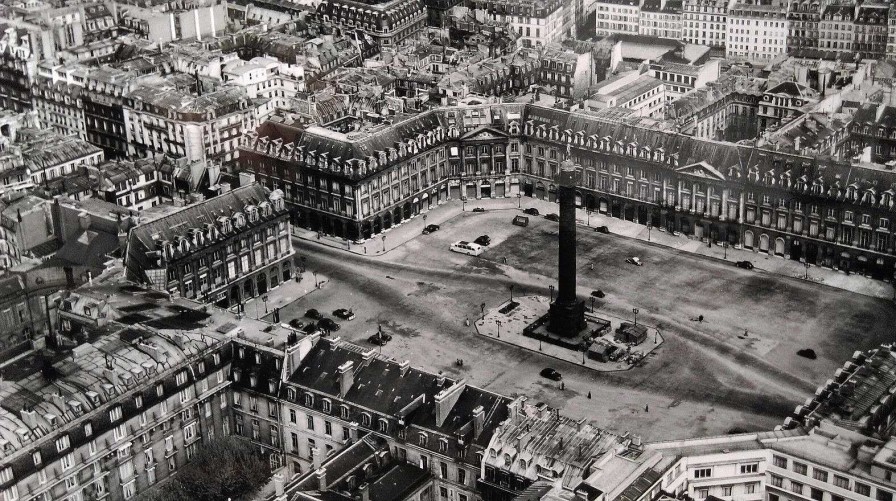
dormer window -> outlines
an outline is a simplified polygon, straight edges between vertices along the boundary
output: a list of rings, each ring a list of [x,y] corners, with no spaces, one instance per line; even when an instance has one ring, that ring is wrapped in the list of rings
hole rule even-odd
[[[187,375],[186,371],[181,371],[176,374],[176,383],[179,387],[187,382]]]
[[[384,433],[388,431],[388,423],[385,419],[381,419],[378,421],[378,425],[379,431]]]
[[[214,353],[213,356],[213,362],[215,365],[219,365],[221,362],[220,354],[218,353]]]
[[[310,393],[306,393],[304,396],[304,405],[308,407],[314,406],[313,405],[314,401],[314,397]]]
[[[418,444],[421,446],[425,446],[427,445],[428,437],[426,433],[422,432],[421,432],[418,437]]]
[[[348,419],[349,417],[349,409],[347,406],[343,405],[340,409],[340,416],[344,419]]]
[[[287,396],[288,400],[293,401],[295,401],[296,395],[296,391],[292,388],[288,388],[287,391]]]
[[[331,413],[332,409],[332,404],[330,400],[328,399],[323,399],[322,402],[322,408],[323,412],[327,413]]]
[[[134,399],[134,403],[136,408],[142,408],[143,406],[143,399],[142,395],[136,395]]]
[[[361,422],[362,426],[369,427],[371,423],[371,416],[367,413],[362,413],[361,418]]]
[[[448,448],[448,440],[444,438],[440,438],[439,441],[439,452],[446,452]]]
[[[511,454],[505,453],[504,456],[504,466],[508,468],[510,467],[512,463],[512,459],[510,455]]]
[[[519,468],[524,471],[527,467],[527,463],[526,463],[525,459],[520,459],[519,462]]]
[[[92,436],[92,431],[93,433],[92,427],[92,423],[90,422],[86,422],[83,427],[83,429],[85,436]]]
[[[69,435],[63,435],[55,441],[57,452],[62,452],[68,449],[70,446]]]
[[[120,405],[111,409],[109,412],[110,421],[113,422],[120,420],[122,417],[122,409]]]

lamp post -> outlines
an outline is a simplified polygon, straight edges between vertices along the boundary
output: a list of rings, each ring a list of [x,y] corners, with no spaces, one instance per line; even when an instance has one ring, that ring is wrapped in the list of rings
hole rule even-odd
[[[427,219],[427,215],[425,214],[423,214],[422,217],[424,225],[425,225]]]
[[[805,279],[808,280],[809,278],[809,269],[810,265],[808,261],[806,261],[805,263],[804,261],[805,271]]]
[[[594,306],[595,298],[593,295],[591,298],[591,312],[594,313]]]
[[[383,251],[384,253],[386,250],[386,234],[382,235]]]
[[[482,302],[480,306],[481,310],[481,313],[484,319],[484,310],[486,306],[486,303]]]
[[[586,226],[590,226],[590,215],[592,211],[590,209],[586,209],[586,216],[587,218],[586,222]]]
[[[637,314],[639,313],[639,309],[637,308],[633,308],[634,320],[634,325],[637,326]]]
[[[514,286],[515,285],[511,284],[508,286],[510,293],[510,300],[512,303],[513,299],[513,292]]]
[[[539,339],[539,351],[542,351],[542,340],[540,336]]]
[[[550,301],[552,304],[553,300],[553,293],[555,288],[554,285],[549,285],[550,295]]]
[[[729,243],[726,241],[724,242],[723,243],[723,259],[727,259],[727,248],[729,247]]]
[[[466,197],[462,197],[462,211],[466,212],[465,211]]]
[[[652,224],[651,222],[648,222],[646,226],[647,226],[648,234],[648,242],[652,241],[651,240],[651,236]]]
[[[518,202],[518,208],[521,208],[521,202],[522,194],[520,193],[517,194]]]
[[[265,311],[266,315],[269,311],[268,308],[267,300],[268,302],[268,296],[269,295],[265,294],[262,297],[262,301],[263,299],[265,307]]]
[[[500,328],[501,324],[502,324],[500,320],[496,319],[495,321],[497,326],[497,338],[500,339]]]
[[[315,288],[318,288],[319,286],[319,285],[317,277],[316,271],[315,271],[311,273],[313,273],[313,275],[315,283]]]
[[[303,274],[306,270],[306,258],[305,256],[301,256],[302,269],[301,270]]]

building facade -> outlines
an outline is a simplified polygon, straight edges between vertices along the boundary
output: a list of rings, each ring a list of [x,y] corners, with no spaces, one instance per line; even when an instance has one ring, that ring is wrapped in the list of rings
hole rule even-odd
[[[569,17],[565,12],[572,7],[568,3],[557,0],[529,0],[519,1],[497,0],[473,0],[473,8],[487,12],[488,19],[500,22],[507,22],[519,36],[519,44],[524,48],[544,46],[553,42],[561,42],[568,28],[564,23]]]
[[[822,9],[820,3],[816,0],[797,0],[789,3],[787,9],[788,32],[787,47],[788,53],[808,49],[819,49],[819,25]]]
[[[288,217],[281,191],[269,192],[259,185],[252,184],[187,207],[162,218],[137,226],[129,232],[125,262],[127,276],[132,280],[159,290],[227,308],[240,306],[246,299],[262,295],[282,282],[292,278],[292,249]]]
[[[648,36],[678,40],[682,39],[682,2],[678,0],[648,0],[641,4],[639,22],[639,34]]]
[[[769,61],[787,52],[787,44],[789,33],[789,22],[785,6],[765,5],[757,5],[737,3],[729,11],[727,17],[727,27],[726,56],[730,59],[757,61]]]
[[[596,36],[601,37],[605,37],[615,33],[628,34],[638,34],[640,27],[640,12],[641,10],[639,2],[635,0],[597,0],[594,2],[596,13]]]
[[[716,48],[724,48],[727,37],[727,2],[723,0],[684,0],[682,10],[682,38],[684,42],[710,46]]]

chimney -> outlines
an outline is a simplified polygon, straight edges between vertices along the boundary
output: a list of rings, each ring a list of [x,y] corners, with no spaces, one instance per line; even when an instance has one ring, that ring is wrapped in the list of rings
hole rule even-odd
[[[111,384],[115,385],[119,385],[120,383],[118,375],[114,369],[104,368],[103,373],[105,377]]]
[[[352,361],[348,361],[339,366],[337,370],[339,375],[339,385],[340,397],[344,398],[353,385],[353,379],[354,375],[353,366],[354,365]]]
[[[472,413],[473,419],[473,423],[474,439],[478,438],[483,431],[484,419],[484,409],[482,405],[475,407]]]
[[[91,221],[90,215],[86,212],[82,212],[78,214],[79,223],[81,230],[85,230],[89,229]]]
[[[402,377],[406,375],[409,370],[410,366],[410,364],[409,360],[404,360],[399,366],[400,373]]]
[[[321,457],[319,448],[313,447],[311,450],[312,462],[314,470],[319,470],[321,467]]]
[[[278,473],[273,475],[273,479],[275,491],[275,494],[278,498],[284,495],[285,489],[284,478],[282,474]]]
[[[437,393],[434,398],[435,403],[436,421],[436,426],[442,426],[453,408],[465,387],[465,383],[461,381]]]
[[[316,470],[316,476],[318,480],[319,488],[317,489],[321,492],[327,492],[326,468],[320,468]],[[317,449],[312,449],[315,450]]]
[[[37,414],[33,409],[29,409],[23,408],[20,414],[21,420],[30,428],[37,428]]]
[[[67,407],[64,399],[59,391],[57,391],[51,395],[51,401],[60,411],[63,415],[67,411]]]
[[[368,483],[364,482],[366,483],[361,484],[359,488],[358,487],[359,493],[360,493],[361,501],[370,501],[369,491],[369,487]]]

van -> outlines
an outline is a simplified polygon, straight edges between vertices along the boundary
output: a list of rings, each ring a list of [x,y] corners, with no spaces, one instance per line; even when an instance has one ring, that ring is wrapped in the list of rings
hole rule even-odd
[[[483,251],[483,247],[479,244],[463,241],[459,241],[451,244],[450,249],[451,251],[469,255],[474,256],[480,255]]]

